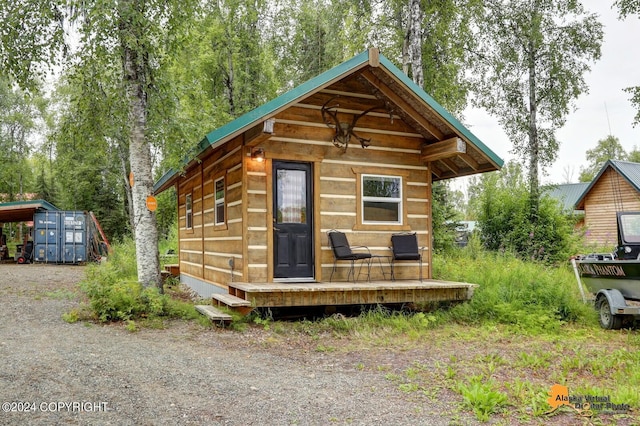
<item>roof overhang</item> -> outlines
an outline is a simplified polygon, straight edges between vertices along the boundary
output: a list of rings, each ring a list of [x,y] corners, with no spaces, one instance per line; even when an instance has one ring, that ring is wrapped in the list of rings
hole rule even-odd
[[[45,210],[54,211],[59,209],[47,201],[41,200],[31,200],[29,201],[19,201],[4,203],[0,203],[0,223],[25,222],[32,221],[36,211]]]

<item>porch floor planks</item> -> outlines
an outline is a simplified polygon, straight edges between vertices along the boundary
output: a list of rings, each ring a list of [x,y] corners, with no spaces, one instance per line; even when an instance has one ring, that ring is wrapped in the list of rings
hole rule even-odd
[[[476,286],[475,284],[435,280],[403,280],[398,281],[344,282],[266,283],[247,283],[239,282],[229,283],[230,294],[240,294],[254,306],[258,307],[340,305],[400,303],[416,303],[438,301],[464,301],[470,299]]]

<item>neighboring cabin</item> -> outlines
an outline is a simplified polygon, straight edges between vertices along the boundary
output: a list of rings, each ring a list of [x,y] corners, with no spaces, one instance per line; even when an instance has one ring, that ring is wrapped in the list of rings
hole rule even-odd
[[[614,160],[608,160],[603,166],[600,171],[583,192],[576,202],[575,208],[584,211],[584,222],[586,241],[591,244],[595,244],[602,247],[607,246],[615,246],[617,242],[617,222],[616,213],[623,211],[640,211],[640,164],[630,162]]]
[[[467,129],[375,49],[370,49],[210,133],[199,143],[197,156],[186,165],[184,173],[172,169],[156,183],[156,194],[175,186],[177,192],[179,224],[179,266],[181,280],[204,296],[226,292],[231,281],[260,284],[328,281],[333,264],[333,256],[325,232],[335,229],[345,232],[351,245],[368,246],[372,253],[388,256],[391,234],[399,232],[415,232],[424,248],[424,277],[432,279],[431,262],[432,248],[431,189],[432,181],[498,170],[503,161]],[[417,279],[418,262],[403,262],[395,266],[398,279]],[[346,281],[349,263],[341,262],[333,281]],[[372,279],[383,279],[381,268],[371,267]]]

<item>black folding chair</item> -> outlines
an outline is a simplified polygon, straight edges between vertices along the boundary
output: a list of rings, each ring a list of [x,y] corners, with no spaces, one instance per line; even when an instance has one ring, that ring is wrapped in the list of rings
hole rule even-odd
[[[401,234],[393,234],[391,237],[392,251],[391,266],[391,278],[395,282],[394,263],[398,261],[419,261],[419,278],[422,283],[422,254],[425,247],[418,247],[417,237],[416,233],[403,233]]]
[[[358,274],[359,277],[363,265],[366,260],[368,271],[369,273],[370,264],[370,260],[372,256],[368,248],[364,246],[350,246],[345,233],[335,230],[331,230],[327,232],[328,237],[334,256],[334,262],[332,271],[330,277],[330,282],[336,269],[338,261],[350,261],[351,265],[347,278],[347,282],[350,276],[353,276],[353,281],[356,282],[355,267],[355,263],[360,260],[361,262]],[[353,249],[367,250],[365,252],[353,252]]]

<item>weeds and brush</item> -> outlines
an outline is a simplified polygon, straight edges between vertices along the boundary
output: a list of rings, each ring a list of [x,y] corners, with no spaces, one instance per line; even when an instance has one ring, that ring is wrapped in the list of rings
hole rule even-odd
[[[444,256],[435,258],[433,262],[434,274],[437,278],[474,283],[479,285],[470,301],[452,308],[447,314],[449,320],[470,324],[480,324],[486,321],[511,325],[526,333],[533,334],[559,330],[562,325],[569,322],[593,323],[596,317],[593,308],[582,303],[574,276],[568,265],[552,267],[543,264],[523,261],[507,253],[473,252],[463,250]]]
[[[199,320],[203,317],[195,309],[193,302],[189,300],[174,286],[168,286],[169,293],[173,293],[173,297],[168,294],[161,294],[157,287],[150,287],[144,288],[137,280],[137,273],[135,263],[135,251],[133,242],[129,241],[115,246],[108,262],[98,265],[91,265],[87,266],[86,278],[80,284],[80,289],[87,295],[89,306],[89,313],[83,313],[76,309],[63,315],[63,319],[68,322],[73,322],[83,318],[94,319],[102,322],[121,321],[126,322],[126,328],[131,331],[137,331],[141,321],[151,326],[157,326],[157,318]]]

